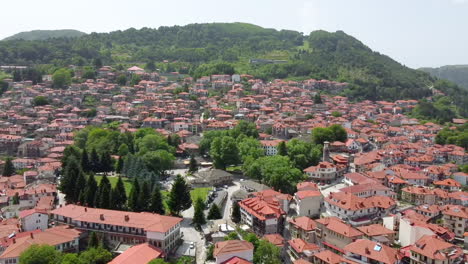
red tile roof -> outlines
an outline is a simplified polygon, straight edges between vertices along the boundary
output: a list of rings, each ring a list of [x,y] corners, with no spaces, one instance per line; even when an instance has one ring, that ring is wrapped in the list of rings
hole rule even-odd
[[[137,245],[133,246],[125,251],[107,264],[146,264],[152,260],[158,258],[164,257],[164,252],[160,249],[154,246],[147,243]]]
[[[69,204],[51,211],[51,214],[65,216],[77,221],[81,221],[95,223],[100,223],[120,226],[142,228],[147,231],[158,232],[164,233],[171,229],[174,226],[182,221],[182,218],[167,216],[144,212],[138,213],[104,209],[92,208]],[[125,220],[127,216],[129,220]]]

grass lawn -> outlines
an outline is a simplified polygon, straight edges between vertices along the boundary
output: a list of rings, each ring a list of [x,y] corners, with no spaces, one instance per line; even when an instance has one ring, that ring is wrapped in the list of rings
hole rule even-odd
[[[195,202],[198,197],[200,197],[205,201],[208,195],[208,192],[213,188],[211,187],[206,187],[202,188],[196,188],[190,191],[192,202]],[[164,200],[163,202],[167,213],[169,210],[169,209],[167,205],[167,201],[169,193],[169,191],[165,190],[163,191],[161,191],[163,198],[164,196]]]
[[[131,188],[132,188],[132,183],[131,179],[126,178],[122,177],[122,181],[123,180],[126,193],[127,197],[129,196]],[[112,187],[113,187],[117,184],[118,178],[119,177],[108,177],[108,178],[110,182]],[[95,178],[99,186],[99,184],[103,176],[95,176]]]

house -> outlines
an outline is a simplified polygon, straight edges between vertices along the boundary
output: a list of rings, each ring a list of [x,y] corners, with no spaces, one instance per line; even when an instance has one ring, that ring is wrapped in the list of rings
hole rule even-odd
[[[152,260],[155,259],[164,257],[164,252],[160,249],[150,244],[146,243],[141,244],[137,245],[131,247],[116,257],[110,262],[107,264],[146,264]]]
[[[296,204],[296,212],[298,216],[319,216],[322,208],[323,196],[320,191],[316,190],[302,190],[295,193],[293,198]]]
[[[304,168],[304,173],[313,181],[325,183],[330,183],[336,179],[339,175],[339,171],[336,165],[329,162],[323,161],[325,162],[321,162],[316,166],[311,166],[305,169]]]
[[[463,172],[457,172],[453,174],[453,179],[463,185],[467,185],[468,183],[468,174]]]
[[[426,204],[431,205],[436,203],[436,196],[433,190],[431,189],[420,186],[407,186],[409,187],[402,188],[402,200],[413,204],[418,205]]]
[[[462,186],[462,184],[454,179],[449,178],[444,180],[438,181],[434,181],[433,184],[437,187],[444,190],[451,192],[455,192],[460,190]]]
[[[29,231],[38,230],[36,229],[44,230],[48,228],[48,224],[49,216],[47,210],[39,209],[28,209],[30,210],[26,210],[20,211],[19,217],[22,231]]]
[[[328,197],[325,198],[325,208],[330,215],[339,217],[340,218],[346,220],[354,226],[366,225],[387,215],[395,211],[396,205],[395,201],[393,199],[386,196],[374,196],[363,198],[357,196],[351,193],[339,192],[334,193],[330,193]]]
[[[263,196],[248,198],[238,202],[241,210],[241,222],[248,225],[255,233],[261,236],[265,235],[265,234],[282,233],[284,226],[285,213],[280,202],[269,199],[265,200]]]
[[[298,259],[304,259],[310,261],[312,261],[313,255],[316,253],[320,251],[320,247],[318,245],[305,241],[304,240],[299,238],[295,238],[288,241],[288,248],[287,252],[291,262],[292,262]]]
[[[253,251],[254,247],[253,244],[247,241],[235,240],[229,240],[225,241],[217,242],[214,247],[213,254],[216,260],[216,264],[224,263],[234,257],[237,257],[249,261],[253,261]]]
[[[425,235],[419,239],[416,243],[410,247],[410,264],[428,263],[441,264],[450,264],[463,263],[464,254],[462,249],[452,244],[446,242],[440,239],[435,236]]]
[[[399,224],[399,238],[401,246],[404,247],[414,244],[418,240],[425,235],[442,237],[445,240],[449,241],[453,240],[455,236],[453,232],[448,229],[438,225],[434,224],[428,223],[419,219],[416,219],[412,216],[405,216],[400,219]]]
[[[327,249],[340,253],[344,254],[343,248],[348,244],[349,244],[357,239],[362,238],[364,234],[360,231],[354,228],[340,219],[336,217],[328,217],[315,220],[317,226],[315,231],[316,237],[316,243]]]
[[[359,263],[373,263],[392,264],[396,264],[400,263],[400,258],[397,250],[392,248],[389,246],[381,244],[377,242],[365,239],[357,239],[357,240],[349,244],[344,247],[345,255],[346,258]]]
[[[193,177],[195,178],[191,180],[190,179],[190,184],[194,187],[204,187],[219,186],[228,185],[232,184],[233,175],[223,170],[217,169],[209,169],[211,170],[197,172]]]
[[[296,217],[289,220],[288,219],[289,225],[289,231],[291,235],[292,238],[300,238],[308,242],[312,242],[316,241],[315,234],[316,225],[315,221],[310,218],[306,216],[302,216],[300,217]]]
[[[280,143],[284,141],[282,140],[261,140],[260,142],[264,150],[266,156],[273,156],[277,154],[278,153],[278,149],[277,148]]]
[[[17,238],[17,239],[13,238],[13,243],[10,244],[0,256],[0,264],[19,263],[19,258],[22,252],[29,248],[32,245],[47,245],[54,246],[58,250],[62,252],[77,252],[79,247],[79,240],[82,232],[67,226],[60,226],[52,228],[39,232],[31,232],[30,235]]]
[[[166,253],[175,248],[181,238],[180,225],[182,218],[167,216],[144,212],[138,213],[112,210],[93,208],[69,204],[51,211],[51,219],[57,223],[70,225],[85,232],[92,231],[103,234],[107,241],[112,244],[124,243],[129,244],[137,244],[147,242],[152,245],[162,249]]]
[[[468,228],[468,207],[464,206],[456,205],[445,205],[442,211],[444,227],[448,228],[451,232],[455,233],[456,238],[459,238],[460,240],[464,239],[464,234]]]
[[[387,228],[382,225],[378,224],[373,224],[365,226],[357,227],[357,229],[363,233],[365,238],[383,244],[387,245],[391,245],[394,241],[395,236],[396,232]]]

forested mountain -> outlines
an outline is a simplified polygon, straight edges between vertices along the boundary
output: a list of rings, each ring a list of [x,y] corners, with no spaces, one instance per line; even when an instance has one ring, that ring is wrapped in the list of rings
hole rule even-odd
[[[21,32],[11,36],[4,39],[2,40],[44,40],[52,38],[71,38],[80,37],[84,35],[86,35],[86,33],[77,30],[65,29],[63,30],[36,30],[24,32]]]
[[[420,70],[424,71],[430,74],[435,77],[442,79],[446,79],[451,81],[466,89],[468,89],[468,65],[446,65],[448,66],[444,66],[437,68],[421,68]]]
[[[406,67],[386,56],[373,51],[358,40],[340,31],[332,33],[324,31],[316,31],[307,36],[297,31],[268,29],[246,23],[213,23],[211,24],[194,24],[183,26],[161,27],[157,29],[143,28],[139,30],[133,29],[108,33],[94,33],[77,38],[56,38],[36,41],[12,40],[0,42],[0,65],[11,64],[31,65],[36,64],[53,64],[57,66],[76,65],[88,65],[97,59],[104,64],[119,65],[143,64],[150,62],[157,63],[166,60],[170,62],[163,65],[163,70],[185,72],[197,77],[205,74],[238,72],[251,74],[261,79],[286,78],[299,79],[314,78],[350,82],[349,89],[345,90],[346,95],[356,99],[387,100],[404,99],[419,99],[431,95],[430,87],[434,85],[435,79],[426,73]],[[468,104],[468,95],[457,86],[447,88],[442,84],[438,89],[450,96],[454,95],[458,97],[454,103],[463,108]],[[252,58],[270,59],[288,61],[280,64],[250,64]]]

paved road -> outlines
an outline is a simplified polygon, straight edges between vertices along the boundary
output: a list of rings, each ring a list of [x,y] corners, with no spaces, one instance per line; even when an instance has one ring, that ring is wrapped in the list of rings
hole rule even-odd
[[[196,246],[196,263],[204,263],[206,258],[206,252],[205,241],[202,235],[197,231],[195,229],[192,225],[192,221],[194,213],[194,209],[192,205],[190,208],[182,212],[182,216],[184,219],[181,224],[181,231],[184,235],[183,240],[188,243],[195,242]]]
[[[227,188],[228,196],[226,202],[226,204],[224,208],[223,219],[228,220],[230,219],[231,214],[231,210],[232,206],[231,197],[233,193],[240,189],[240,182],[234,180],[233,185],[232,185]]]

